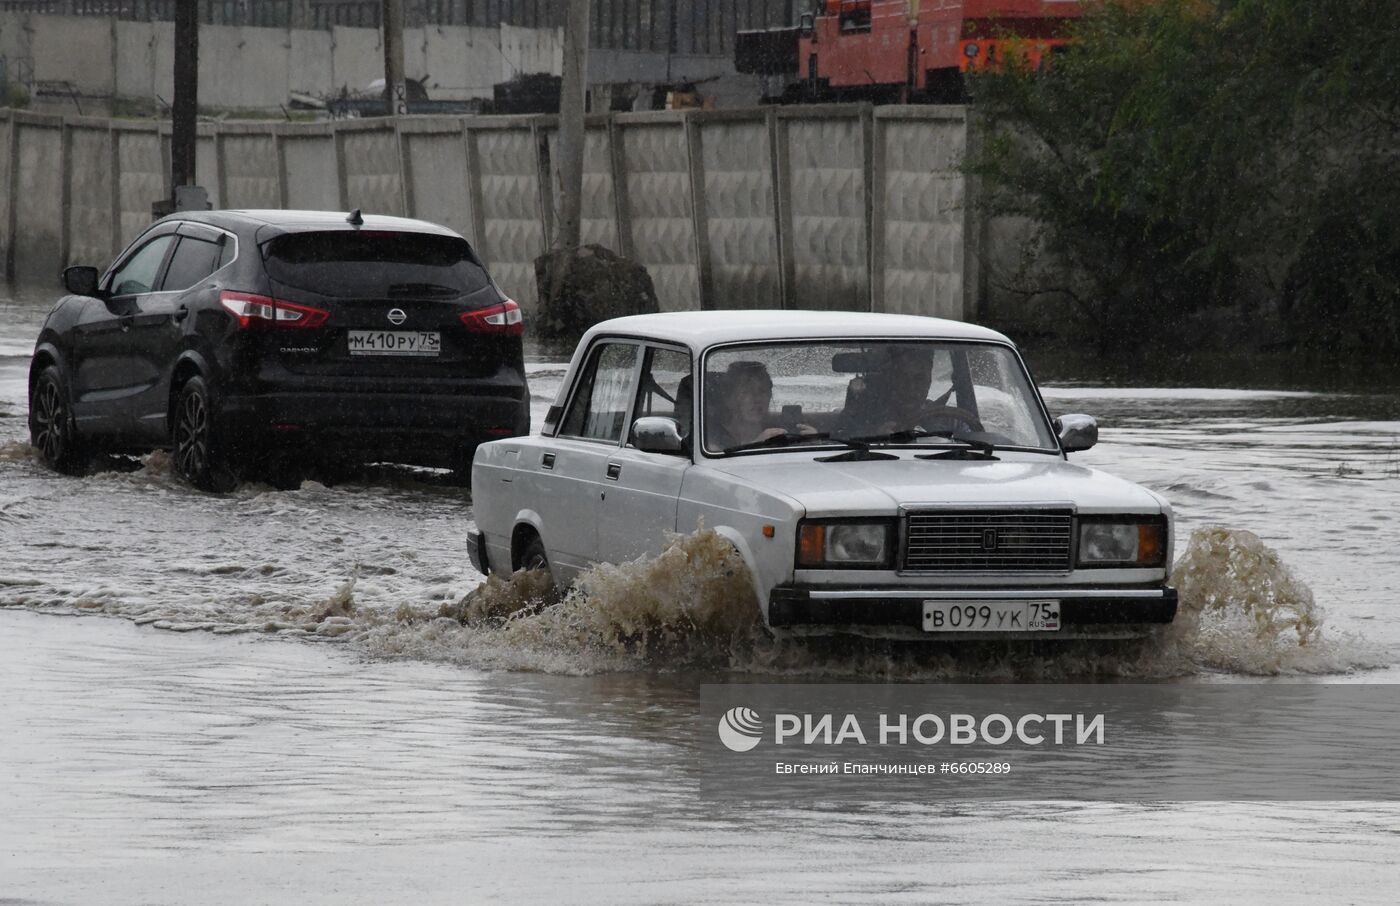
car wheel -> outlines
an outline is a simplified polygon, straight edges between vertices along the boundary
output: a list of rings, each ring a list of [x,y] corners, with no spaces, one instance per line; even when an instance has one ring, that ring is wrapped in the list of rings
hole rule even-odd
[[[204,380],[197,376],[191,378],[182,386],[176,408],[172,439],[176,471],[191,484],[201,490],[222,493],[235,488],[239,480],[218,442],[210,393]]]
[[[546,550],[540,538],[536,535],[532,537],[523,550],[520,561],[520,568],[526,570],[549,570],[549,564]]]
[[[48,365],[41,373],[31,393],[29,409],[30,438],[32,446],[37,449],[45,465],[63,474],[81,474],[88,460],[76,430],[65,384],[58,366]]]

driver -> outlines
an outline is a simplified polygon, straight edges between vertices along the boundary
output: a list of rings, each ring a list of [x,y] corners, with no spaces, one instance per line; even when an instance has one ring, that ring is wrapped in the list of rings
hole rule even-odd
[[[883,435],[917,429],[932,431],[980,430],[974,414],[946,405],[953,389],[933,400],[927,398],[933,374],[933,350],[921,346],[900,345],[890,348],[881,367],[853,379],[848,386],[842,421],[844,432],[847,436]]]

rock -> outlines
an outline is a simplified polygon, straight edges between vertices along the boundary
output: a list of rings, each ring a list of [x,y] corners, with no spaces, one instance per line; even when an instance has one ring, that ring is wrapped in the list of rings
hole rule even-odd
[[[544,338],[576,338],[595,323],[615,317],[659,311],[654,285],[645,268],[600,245],[583,245],[571,255],[560,252],[549,252],[535,259],[535,270],[541,298],[540,311],[533,320],[533,332]],[[559,295],[553,301],[548,298],[553,270],[560,262],[567,262],[568,266]]]

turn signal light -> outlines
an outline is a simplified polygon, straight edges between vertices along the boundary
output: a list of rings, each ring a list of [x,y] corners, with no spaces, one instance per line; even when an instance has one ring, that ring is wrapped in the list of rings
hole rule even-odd
[[[461,322],[472,332],[519,336],[523,334],[523,315],[517,303],[512,300],[507,300],[499,304],[483,309],[465,312],[460,315]]]
[[[329,311],[289,302],[267,296],[229,291],[220,293],[220,304],[236,318],[239,329],[293,328],[315,328],[323,326],[330,317]]]

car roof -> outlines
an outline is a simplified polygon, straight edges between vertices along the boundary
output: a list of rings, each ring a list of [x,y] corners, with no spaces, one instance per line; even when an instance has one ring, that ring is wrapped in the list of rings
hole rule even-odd
[[[259,209],[222,209],[206,211],[181,211],[165,219],[198,222],[226,228],[272,228],[259,231],[263,235],[275,235],[294,232],[356,229],[348,222],[349,212],[332,211]],[[363,222],[358,229],[424,233],[462,238],[459,234],[449,228],[423,220],[376,214],[362,214]]]
[[[713,310],[649,314],[624,317],[597,323],[585,335],[582,347],[595,336],[604,334],[648,338],[684,344],[696,352],[715,345],[735,342],[801,339],[863,339],[914,338],[972,340],[1006,343],[1012,342],[999,332],[971,323],[923,316],[860,312],[778,310]]]

